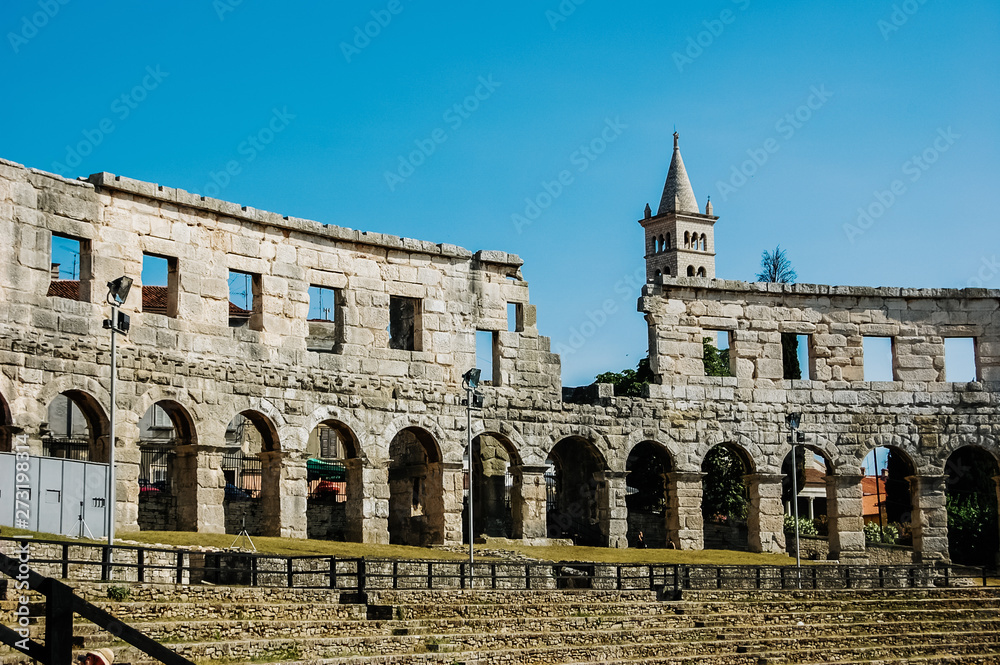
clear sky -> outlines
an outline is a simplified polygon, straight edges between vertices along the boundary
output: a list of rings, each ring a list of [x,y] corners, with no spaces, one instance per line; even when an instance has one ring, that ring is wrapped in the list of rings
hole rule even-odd
[[[637,222],[647,201],[656,207],[669,162],[675,125],[698,202],[711,195],[716,215],[717,276],[752,279],[764,248],[785,247],[802,282],[933,287],[1000,286],[1000,228],[997,221],[1000,7],[995,1],[889,0],[766,3],[748,0],[679,3],[575,0],[488,4],[387,0],[317,3],[219,0],[131,3],[72,0],[6,0],[0,8],[1,157],[73,177],[108,171],[325,223],[520,254],[542,332],[562,352],[565,385],[587,384],[600,372],[634,366],[646,350],[645,323],[634,307],[642,279],[643,235]],[[554,185],[562,170],[571,172],[571,183]]]

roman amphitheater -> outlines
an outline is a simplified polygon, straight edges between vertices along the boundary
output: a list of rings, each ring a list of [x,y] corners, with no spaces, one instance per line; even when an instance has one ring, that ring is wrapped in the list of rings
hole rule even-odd
[[[559,358],[539,331],[518,256],[323,225],[106,173],[75,181],[0,161],[0,446],[26,440],[33,454],[108,462],[110,337],[102,325],[109,314],[105,283],[124,275],[136,281],[122,309],[131,316],[131,330],[117,342],[116,530],[167,529],[233,534],[244,525],[253,534],[419,545],[462,544],[467,438],[464,375],[484,353],[493,361],[480,387],[485,404],[472,415],[475,534],[535,542],[557,539],[621,548],[634,544],[640,529],[651,546],[699,549],[718,534],[703,508],[703,462],[713,447],[724,446],[743,465],[749,506],[740,545],[754,552],[783,552],[788,414],[799,412],[806,445],[822,463],[828,558],[862,563],[870,557],[864,534],[863,459],[876,448],[888,448],[905,464],[914,562],[948,561],[949,459],[967,447],[996,473],[1000,435],[1000,292],[759,283],[715,279],[714,212],[696,202],[676,145],[659,209],[647,209],[642,221],[648,282],[635,297],[649,327],[649,363],[655,378],[642,396],[619,396],[606,384],[571,389],[561,386]],[[973,340],[977,380],[949,382],[945,339]],[[869,337],[891,344],[893,381],[866,381],[864,348]],[[728,337],[731,376],[705,376],[703,339]],[[807,379],[786,378],[783,342],[792,337],[805,346]],[[74,247],[79,264],[68,278],[54,268],[54,242]],[[142,284],[143,269],[156,260],[165,266],[162,283]],[[246,284],[244,303],[231,302],[233,280]],[[313,314],[316,295],[327,299],[319,317]]]

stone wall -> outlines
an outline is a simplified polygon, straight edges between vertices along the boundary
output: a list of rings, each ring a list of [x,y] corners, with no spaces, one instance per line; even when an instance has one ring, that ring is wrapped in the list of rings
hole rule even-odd
[[[130,332],[118,345],[116,456],[118,533],[139,529],[139,420],[154,403],[166,409],[177,431],[172,519],[177,528],[214,532],[227,531],[222,463],[226,427],[236,414],[247,414],[262,431],[261,533],[300,538],[308,535],[306,443],[318,423],[334,423],[351,441],[345,537],[366,542],[459,543],[462,538],[463,455],[468,437],[461,375],[475,364],[475,331],[494,331],[495,381],[481,387],[486,406],[473,416],[473,435],[488,434],[510,452],[512,535],[539,540],[560,524],[546,524],[545,469],[554,450],[563,462],[562,519],[606,546],[627,545],[626,461],[637,444],[651,442],[669,459],[666,514],[669,542],[683,548],[702,548],[701,463],[710,448],[724,443],[742,450],[750,461],[748,545],[754,551],[782,551],[781,461],[788,452],[786,415],[800,411],[808,446],[827,460],[831,553],[841,558],[865,557],[861,515],[860,463],[875,446],[893,446],[912,463],[914,552],[919,561],[948,559],[944,473],[948,456],[962,445],[978,446],[999,457],[1000,292],[751,284],[704,279],[664,278],[645,287],[638,306],[649,322],[651,365],[658,378],[644,397],[616,397],[607,385],[562,396],[559,359],[539,332],[518,257],[383,235],[286,217],[105,173],[78,182],[0,162],[0,333],[0,443],[21,432],[39,453],[47,405],[59,394],[83,395],[96,450],[106,451],[109,357],[104,283],[125,274],[137,281],[122,309],[132,317]],[[49,295],[52,234],[80,239],[82,250],[80,300]],[[167,314],[141,311],[142,254],[168,257],[173,265]],[[950,336],[975,337],[980,381],[948,383],[942,341]],[[896,382],[863,382],[863,337],[894,338]],[[734,377],[705,377],[700,338],[711,330],[731,331]],[[781,363],[781,333],[810,335],[810,380],[784,380]],[[228,270],[251,273],[255,300],[244,326],[229,327]],[[318,331],[308,320],[308,288],[313,285],[337,290],[335,330]],[[414,300],[412,351],[390,342],[390,311],[398,297]],[[399,453],[412,438],[420,442],[426,461]],[[508,304],[518,310],[516,329],[508,331]]]

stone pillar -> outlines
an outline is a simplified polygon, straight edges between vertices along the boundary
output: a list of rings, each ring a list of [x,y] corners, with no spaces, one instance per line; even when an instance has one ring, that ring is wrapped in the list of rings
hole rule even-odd
[[[306,458],[302,452],[265,451],[261,453],[262,473],[261,509],[262,513],[261,527],[265,535],[292,538],[307,538],[307,502],[308,490]]]
[[[537,466],[522,465],[511,468],[514,481],[512,504],[514,538],[519,538],[529,542],[547,538],[546,510],[547,506],[547,488],[544,475],[548,467],[543,465]]]
[[[351,542],[379,544],[388,544],[389,540],[388,524],[389,500],[388,469],[365,467],[363,460],[356,458],[345,460],[347,492],[346,511],[346,539]]]
[[[810,520],[815,519],[814,510],[814,501],[815,497],[809,495],[808,500],[808,516]]]
[[[921,563],[950,561],[947,526],[946,493],[945,487],[947,475],[928,475],[926,476],[911,476],[906,479],[910,482],[912,508],[911,523],[915,561]]]
[[[428,488],[433,487],[433,483],[441,483],[443,487],[442,504],[440,509],[443,519],[441,535],[445,545],[456,545],[461,546],[463,542],[463,528],[465,471],[463,462],[452,463],[430,464],[427,478]],[[433,520],[436,514],[434,506],[428,503],[426,513],[429,519]],[[435,479],[434,468],[440,468],[440,479]],[[442,541],[432,536],[430,544],[436,544]]]
[[[176,529],[180,531],[194,531],[206,533],[225,533],[224,490],[225,482],[222,466],[223,449],[215,446],[201,445],[177,445],[173,459],[173,467],[169,471],[171,490],[176,502]]]
[[[116,511],[115,517],[116,529],[116,535],[122,532],[131,532],[140,531],[138,522],[140,489],[138,481],[140,469],[141,453],[137,445],[126,445],[119,439],[116,443],[115,453]]]
[[[827,487],[829,558],[846,563],[868,563],[864,533],[862,475],[827,475],[826,480]]]
[[[751,474],[744,477],[749,482],[749,497],[750,501],[747,518],[749,550],[753,552],[767,552],[776,553],[785,551],[784,520],[784,513],[782,501],[782,474]]]
[[[626,499],[626,472],[605,471],[602,480],[599,484],[598,497],[598,510],[599,522],[607,540],[607,546],[615,548],[628,548],[627,533],[628,527]]]
[[[704,524],[702,512],[703,472],[674,472],[666,474],[667,490],[667,503],[665,512],[667,535],[667,545],[678,549],[693,550],[704,550]]]

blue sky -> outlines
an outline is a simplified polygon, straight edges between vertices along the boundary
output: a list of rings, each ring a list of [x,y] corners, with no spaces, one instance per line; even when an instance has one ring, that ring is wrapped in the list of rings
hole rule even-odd
[[[655,207],[666,174],[675,124],[699,203],[711,195],[716,213],[717,274],[724,278],[752,279],[762,251],[782,244],[803,282],[930,287],[1000,286],[1000,239],[994,195],[1000,171],[997,141],[1000,7],[994,2],[927,0],[765,4],[749,0],[684,3],[579,1],[488,4],[411,2],[267,3],[244,0],[118,3],[71,0],[7,0],[0,11],[0,81],[6,102],[0,108],[0,157],[74,177],[108,171],[326,223],[520,254],[541,329],[562,353],[565,384],[588,384],[598,372],[633,366],[646,352],[645,324],[634,308],[642,278],[643,236],[637,221],[647,201]],[[515,220],[545,191],[558,192],[529,225]],[[552,185],[564,169],[573,174],[570,184]]]

